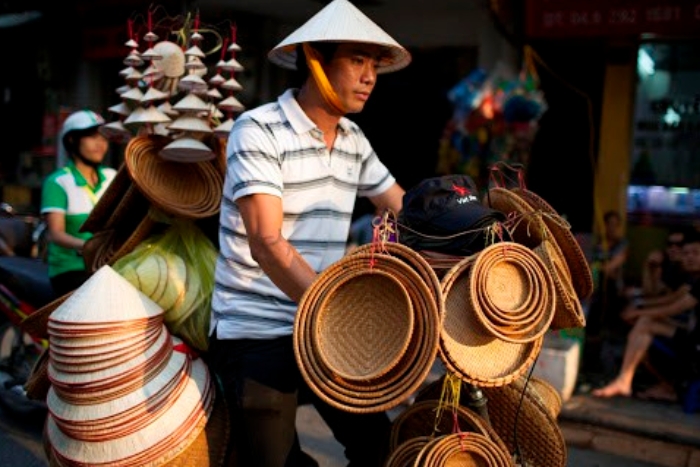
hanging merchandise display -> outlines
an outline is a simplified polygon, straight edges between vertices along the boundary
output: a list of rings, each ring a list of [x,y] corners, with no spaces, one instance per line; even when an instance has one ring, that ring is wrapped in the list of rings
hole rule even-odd
[[[530,157],[531,146],[538,129],[538,122],[547,108],[543,93],[539,88],[539,80],[531,58],[526,50],[524,64],[520,73],[514,78],[501,64],[490,71],[479,68],[475,69],[448,91],[448,98],[453,106],[453,114],[446,124],[441,141],[436,171],[439,175],[460,173],[468,175],[482,183],[488,177],[487,168],[495,163],[500,162],[527,167]]]
[[[217,247],[217,226],[225,168],[224,146],[235,115],[246,108],[232,95],[243,88],[232,76],[244,68],[233,56],[241,49],[235,42],[235,26],[227,38],[200,23],[199,14],[157,20],[154,9],[148,11],[146,22],[129,19],[125,68],[119,72],[125,84],[118,88],[119,102],[108,109],[114,118],[100,130],[112,141],[125,143],[124,158],[115,177],[80,229],[93,235],[83,248],[83,257],[92,277],[83,285],[34,312],[22,325],[33,335],[42,335],[50,342],[44,359],[33,369],[27,391],[29,398],[46,401],[49,409],[44,440],[45,453],[51,465],[172,466],[201,465],[222,466],[228,439],[228,416],[222,396],[202,356],[208,351],[208,334]],[[205,79],[208,72],[207,58],[220,50],[225,62],[217,66],[220,82]]]
[[[216,157],[212,138],[226,139],[233,124],[235,115],[246,109],[233,95],[244,88],[234,79],[234,73],[244,71],[244,67],[234,57],[242,49],[236,42],[236,26],[230,26],[230,37],[225,37],[214,28],[202,25],[198,13],[175,19],[167,17],[159,21],[154,16],[155,10],[149,10],[144,25],[130,18],[127,23],[128,39],[125,44],[129,51],[124,61],[126,68],[119,72],[126,84],[116,89],[121,101],[108,109],[116,117],[104,127],[104,134],[113,141],[124,143],[132,137],[142,135],[163,135],[171,140],[161,149],[160,156],[168,160],[186,162],[209,160]],[[221,57],[215,68],[217,73],[207,81],[206,77],[210,70],[205,61],[220,50]],[[139,29],[144,32],[140,38]],[[177,40],[168,40],[172,36]]]

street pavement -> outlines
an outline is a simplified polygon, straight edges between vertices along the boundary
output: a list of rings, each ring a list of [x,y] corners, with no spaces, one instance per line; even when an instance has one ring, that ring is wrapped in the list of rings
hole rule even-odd
[[[49,467],[42,446],[42,434],[44,414],[35,412],[31,415],[12,413],[6,405],[0,403],[0,467]],[[303,406],[299,409],[297,421],[301,442],[304,450],[317,460],[322,467],[345,467],[346,462],[341,445],[335,441],[329,429],[312,406]],[[657,467],[657,465],[599,452],[568,447],[568,467]],[[0,383],[4,379],[0,374]]]

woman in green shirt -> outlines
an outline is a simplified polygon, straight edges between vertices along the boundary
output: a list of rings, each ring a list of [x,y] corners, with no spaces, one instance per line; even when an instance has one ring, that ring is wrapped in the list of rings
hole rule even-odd
[[[63,125],[60,136],[58,168],[45,179],[42,189],[41,213],[45,218],[48,230],[48,265],[49,275],[55,296],[59,297],[79,287],[90,275],[82,256],[82,249],[85,243],[93,234],[79,230],[97,202],[114,178],[117,170],[102,165],[108,150],[108,140],[98,131],[105,122],[100,115],[89,110],[80,110],[68,116]]]

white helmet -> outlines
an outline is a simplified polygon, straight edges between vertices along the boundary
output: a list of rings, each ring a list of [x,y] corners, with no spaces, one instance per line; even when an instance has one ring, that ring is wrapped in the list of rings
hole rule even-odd
[[[80,131],[89,129],[99,127],[105,124],[104,118],[100,115],[90,110],[80,110],[69,115],[64,122],[59,136],[58,147],[57,167],[64,167],[68,161],[68,154],[64,143],[66,135],[74,131]]]

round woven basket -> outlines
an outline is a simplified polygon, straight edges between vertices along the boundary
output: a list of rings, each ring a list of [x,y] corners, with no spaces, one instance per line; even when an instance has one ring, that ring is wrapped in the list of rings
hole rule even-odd
[[[524,245],[529,248],[533,249],[541,243],[545,235],[545,225],[541,213],[534,208],[511,190],[500,187],[492,187],[488,191],[484,199],[488,206],[501,212],[507,216],[515,215],[516,217],[512,223],[510,234],[513,241]]]
[[[512,242],[501,242],[489,246],[477,254],[469,269],[471,307],[482,326],[491,334],[505,341],[515,343],[528,343],[540,337],[548,330],[555,311],[555,294],[554,283],[546,266],[533,251],[522,245]]]
[[[169,138],[152,135],[142,135],[130,140],[125,150],[124,160],[132,180],[151,203],[166,213],[183,218],[198,219],[209,217],[218,213],[222,196],[223,178],[218,166],[218,161],[212,160],[196,162],[177,162],[166,160],[158,155],[161,149],[171,141]]]
[[[55,299],[28,315],[21,321],[20,326],[23,331],[37,338],[44,339],[49,339],[48,327],[49,315],[56,309],[68,298],[73,294],[69,292]]]
[[[553,239],[545,239],[534,251],[544,262],[549,270],[555,286],[556,292],[556,302],[555,311],[550,328],[555,330],[560,329],[578,328],[585,327],[586,321],[581,303],[573,287],[570,273],[563,254],[558,245]]]
[[[591,271],[587,260],[577,240],[571,231],[569,223],[559,215],[554,208],[541,197],[532,191],[521,188],[514,188],[511,192],[526,202],[533,208],[543,213],[542,219],[559,246],[569,267],[574,288],[579,298],[584,299],[590,297],[593,291],[593,281]]]
[[[563,467],[567,465],[567,449],[563,435],[555,419],[539,398],[533,397],[533,391],[524,390],[524,379],[514,384],[501,387],[483,388],[484,393],[488,400],[488,411],[491,425],[508,447],[510,453],[519,453],[521,457],[517,461],[524,465],[536,465],[546,467]]]
[[[379,270],[356,270],[336,278],[335,282],[318,285],[326,288],[325,296],[317,305],[311,336],[321,364],[340,378],[351,381],[371,381],[383,376],[397,365],[407,350],[413,335],[414,313],[410,297],[402,283],[392,275]],[[326,276],[326,281],[334,276]]]
[[[485,327],[477,316],[470,291],[472,284],[471,268],[478,255],[474,255],[463,260],[450,270],[442,279],[443,293],[445,300],[445,315],[440,338],[439,354],[447,369],[458,375],[463,380],[476,386],[502,386],[510,383],[525,373],[534,361],[542,346],[544,334],[528,342],[520,343],[510,342],[496,336]]]
[[[24,389],[28,398],[32,400],[45,401],[51,384],[48,375],[49,352],[48,349],[44,349],[39,358],[35,361],[28,378],[24,385]]]
[[[352,381],[341,378],[334,374],[321,364],[317,354],[317,350],[312,341],[307,339],[307,345],[301,349],[307,357],[308,369],[318,374],[317,384],[320,390],[325,392],[341,403],[353,406],[361,406],[365,410],[373,410],[367,407],[375,407],[381,404],[392,404],[400,402],[396,397],[404,397],[405,385],[413,382],[414,378],[410,377],[412,362],[420,362],[422,344],[426,337],[425,331],[426,325],[423,319],[415,319],[413,339],[400,361],[393,369],[377,379],[362,381]],[[406,289],[411,297],[412,303],[420,304],[427,292],[424,288],[423,293],[416,290],[416,286],[421,284],[408,282]],[[303,328],[307,334],[312,334],[315,324],[315,313],[309,313]],[[320,287],[316,291],[318,297],[322,297],[326,292],[326,288]],[[310,302],[319,302],[323,299],[310,294],[309,298]],[[390,261],[383,265],[388,268],[393,267]],[[402,267],[397,274],[406,273],[406,269]],[[422,310],[420,306],[414,306],[414,310]],[[419,363],[419,367],[423,368],[423,363]],[[398,266],[403,266],[399,261]],[[341,268],[338,273],[343,273]],[[416,318],[424,318],[417,315]]]
[[[385,467],[409,467],[413,466],[416,459],[423,448],[432,438],[428,436],[420,436],[408,439],[392,450],[390,455],[385,464]]]
[[[417,467],[462,466],[507,467],[512,467],[514,464],[507,452],[502,451],[495,443],[485,436],[477,433],[456,433],[438,437],[425,444],[419,453],[413,465]]]
[[[115,176],[91,211],[86,219],[80,228],[80,232],[89,232],[94,233],[104,229],[105,224],[108,222],[109,218],[117,207],[132,183],[128,171],[123,163],[117,171]]]
[[[444,299],[442,295],[442,287],[437,273],[424,256],[412,249],[402,244],[395,242],[374,242],[376,243],[365,244],[360,246],[353,251],[354,254],[384,254],[398,258],[408,265],[419,274],[423,281],[429,287],[431,294],[431,298],[436,302],[441,320],[444,313]]]
[[[448,406],[442,406],[440,401],[436,398],[427,398],[416,401],[393,419],[390,440],[390,447],[391,453],[406,441],[420,437],[427,437],[432,438],[457,432],[470,433],[478,433],[490,439],[501,449],[507,452],[507,447],[487,421],[470,409],[462,405],[454,407]],[[444,380],[440,379],[436,387],[440,386]]]
[[[90,271],[94,272],[106,265],[113,265],[116,261],[132,251],[142,242],[156,233],[163,224],[159,223],[146,212],[142,217],[133,217],[129,223],[121,223],[113,229],[105,230],[96,233],[84,244],[83,255],[86,266]],[[133,221],[139,219],[139,223],[133,226]]]
[[[322,272],[301,299],[294,325],[294,352],[303,377],[315,393],[329,404],[347,411],[361,413],[384,411],[397,405],[416,391],[429,372],[437,353],[439,325],[440,319],[436,301],[432,299],[429,288],[412,268],[400,259],[384,254],[353,254],[345,257]],[[413,329],[406,345],[403,336],[393,344],[393,356],[367,356],[367,361],[384,362],[376,367],[384,370],[370,373],[371,378],[364,377],[356,371],[350,380],[335,372],[325,362],[331,354],[328,348],[321,350],[312,336],[319,331],[319,305],[333,302],[336,290],[328,284],[343,283],[343,278],[354,277],[350,282],[360,281],[357,277],[378,272],[392,276],[391,280],[400,282],[410,300],[413,312]],[[353,301],[362,302],[362,294],[350,293],[343,299],[345,309],[353,306]],[[342,343],[347,352],[356,352],[359,343]],[[367,310],[367,305],[360,305],[369,312],[382,313],[382,309]],[[325,353],[325,357],[321,359],[319,352]],[[325,339],[328,345],[333,344],[331,340]],[[366,339],[372,337],[357,335]]]
[[[545,407],[553,418],[558,418],[563,402],[561,396],[554,386],[544,379],[532,375],[528,384],[533,398],[540,400],[542,405]]]

